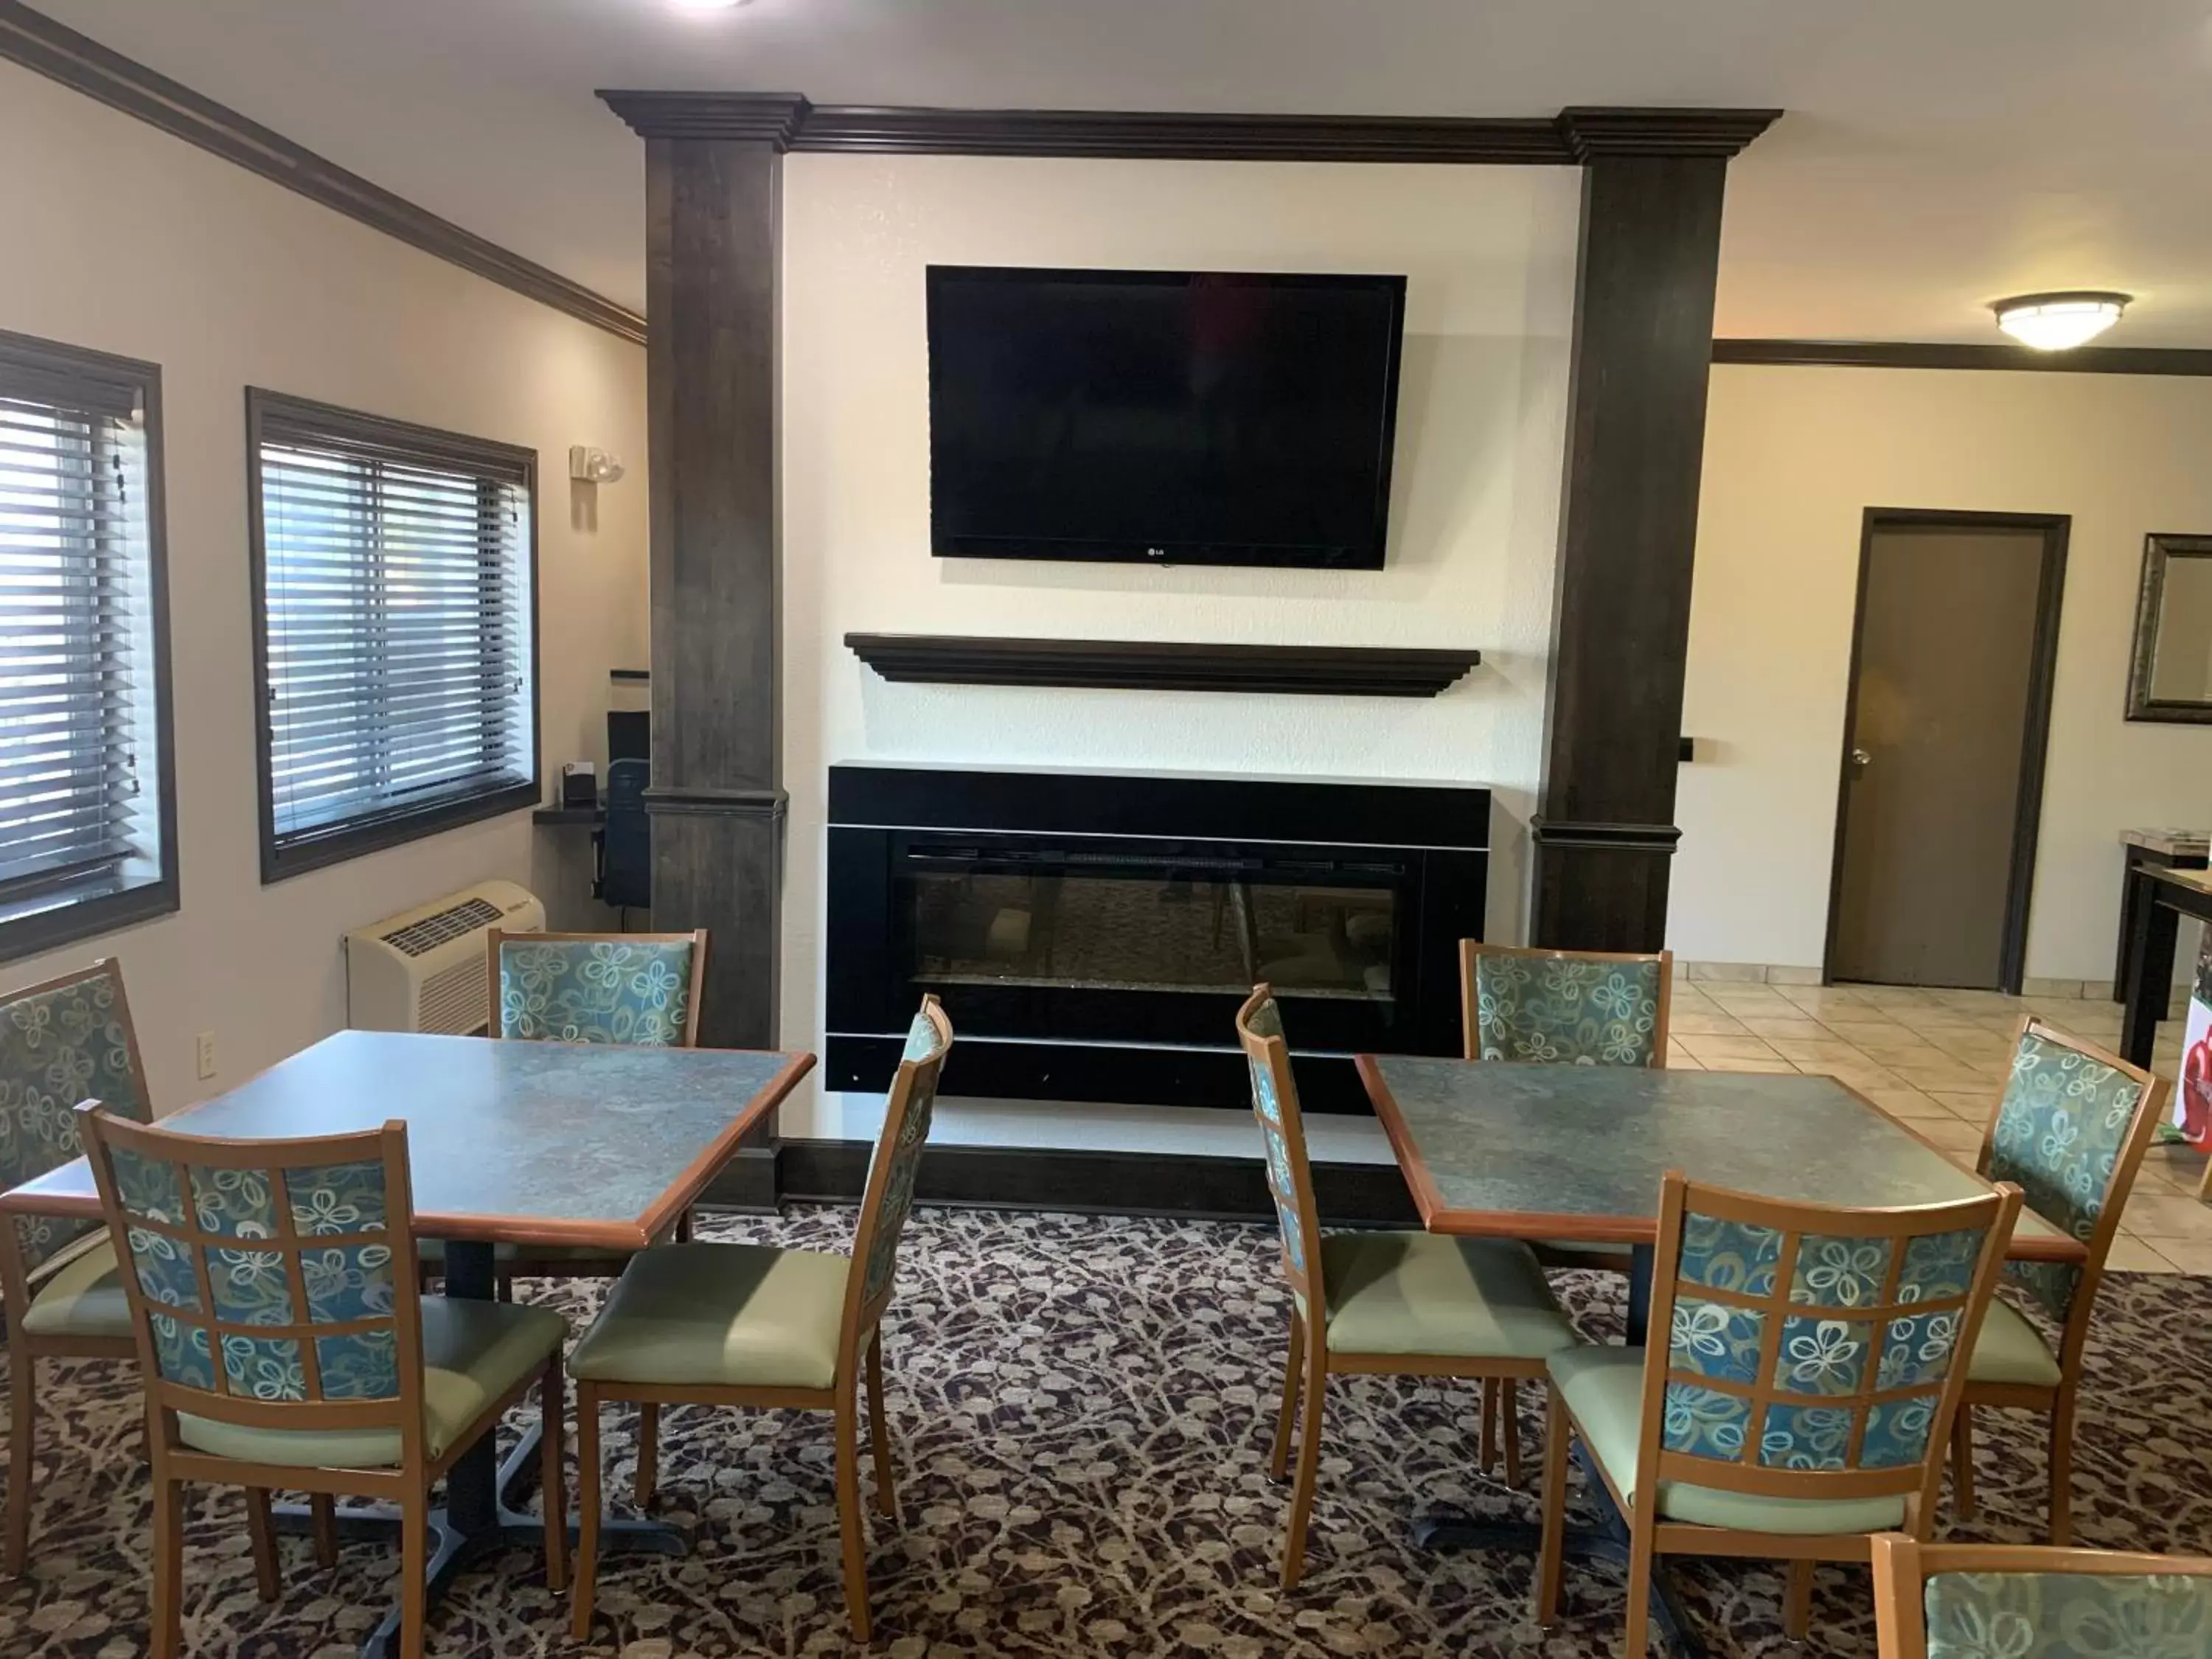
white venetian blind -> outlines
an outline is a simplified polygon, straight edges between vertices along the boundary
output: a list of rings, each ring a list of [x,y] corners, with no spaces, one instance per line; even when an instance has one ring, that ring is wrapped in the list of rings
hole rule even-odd
[[[434,444],[362,436],[304,415],[270,408],[259,420],[258,473],[262,517],[269,784],[275,847],[280,851],[349,829],[535,784],[531,482],[526,465],[470,453],[440,454]]]
[[[145,434],[131,387],[0,362],[0,906],[15,915],[126,884],[134,860],[158,861],[161,854]]]

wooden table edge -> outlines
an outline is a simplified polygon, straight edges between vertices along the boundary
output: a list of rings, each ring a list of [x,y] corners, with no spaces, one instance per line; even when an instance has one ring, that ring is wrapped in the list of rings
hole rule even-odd
[[[1652,1244],[1657,1240],[1657,1218],[1553,1212],[1459,1210],[1447,1206],[1380,1068],[1380,1056],[1364,1053],[1355,1055],[1355,1065],[1411,1192],[1425,1231],[1443,1235],[1613,1244]],[[2087,1260],[2087,1245],[2069,1237],[2024,1237],[2015,1230],[2008,1249],[2007,1260],[2078,1263]],[[1978,1171],[1956,1164],[1949,1153],[1843,1079],[1820,1073],[1859,1103],[1973,1179],[1990,1184]]]

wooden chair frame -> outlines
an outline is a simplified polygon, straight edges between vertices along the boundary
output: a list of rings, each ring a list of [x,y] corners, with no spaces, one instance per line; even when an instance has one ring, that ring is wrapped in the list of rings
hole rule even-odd
[[[2042,1547],[1929,1544],[1905,1534],[1885,1534],[1872,1539],[1872,1564],[1880,1659],[1928,1659],[1924,1584],[1929,1577],[1949,1573],[1993,1573],[2212,1577],[2212,1557],[2183,1557]]]
[[[1267,1179],[1279,1206],[1295,1219],[1303,1270],[1285,1246],[1281,1263],[1294,1298],[1281,1403],[1270,1453],[1270,1474],[1279,1482],[1289,1473],[1292,1434],[1304,1405],[1281,1576],[1284,1589],[1295,1588],[1302,1577],[1306,1539],[1316,1490],[1327,1383],[1330,1375],[1378,1374],[1476,1380],[1489,1385],[1543,1377],[1547,1372],[1543,1359],[1364,1353],[1332,1349],[1328,1343],[1320,1221],[1286,1038],[1255,1032],[1250,1021],[1274,994],[1264,982],[1256,988],[1236,1016],[1238,1037],[1250,1064],[1265,1071],[1273,1084],[1293,1189],[1282,1192],[1271,1160]],[[1518,1481],[1518,1431],[1509,1426],[1506,1445],[1509,1481]],[[1492,1427],[1486,1413],[1482,1447],[1486,1468],[1492,1455]]]
[[[281,1593],[268,1499],[271,1490],[303,1491],[313,1498],[318,1555],[335,1559],[332,1498],[346,1494],[387,1500],[400,1510],[402,1545],[400,1652],[403,1659],[422,1659],[432,1486],[538,1382],[542,1389],[541,1483],[547,1516],[565,1514],[562,1449],[564,1392],[561,1350],[557,1346],[537,1378],[526,1378],[487,1406],[440,1456],[429,1456],[423,1419],[424,1371],[420,1300],[404,1291],[418,1283],[405,1123],[393,1119],[378,1131],[306,1139],[241,1141],[202,1137],[127,1123],[89,1101],[78,1108],[82,1136],[123,1271],[144,1389],[155,1500],[151,1651],[156,1659],[175,1659],[181,1638],[183,1484],[196,1481],[244,1487],[258,1590],[266,1601]],[[210,1285],[207,1250],[241,1248],[240,1239],[202,1230],[186,1193],[187,1219],[171,1227],[127,1213],[118,1193],[110,1156],[115,1147],[175,1165],[187,1182],[191,1170],[282,1171],[349,1163],[382,1163],[386,1176],[384,1229],[347,1236],[299,1235],[287,1199],[274,1201],[277,1236],[249,1242],[252,1250],[283,1255],[296,1319],[286,1324],[235,1326],[222,1321]],[[196,1450],[179,1439],[179,1413],[243,1427],[316,1432],[384,1429],[398,1433],[403,1454],[397,1468],[356,1470],[259,1463]],[[306,1305],[301,1251],[372,1243],[392,1250],[394,1313],[348,1324],[311,1322]],[[400,1393],[386,1399],[334,1401],[324,1397],[314,1340],[388,1327],[394,1332]],[[307,1398],[278,1402],[232,1394],[220,1344],[225,1330],[299,1344]],[[128,1233],[134,1229],[160,1232],[193,1245],[198,1270],[200,1311],[191,1313],[149,1303],[131,1262]],[[157,1363],[149,1316],[155,1312],[209,1333],[215,1389],[196,1389],[165,1379]],[[544,1527],[548,1585],[557,1592],[567,1582],[567,1528],[556,1522]]]
[[[1647,953],[1587,951],[1540,947],[1494,945],[1474,939],[1460,941],[1461,1001],[1463,1058],[1477,1063],[1483,1060],[1479,1029],[1477,963],[1484,956],[1562,961],[1656,964],[1658,971],[1652,1069],[1666,1069],[1670,1031],[1673,975],[1672,951]],[[1506,1383],[1485,1382],[1482,1407],[1481,1465],[1486,1472],[1494,1464],[1496,1438],[1502,1415],[1508,1484],[1518,1485],[1520,1428],[1517,1400],[1505,1398]],[[1530,1241],[1541,1262],[1548,1267],[1631,1274],[1634,1268],[1632,1251],[1563,1250],[1538,1239]]]
[[[1923,1539],[1932,1526],[1948,1432],[1964,1391],[1968,1357],[1999,1275],[2022,1196],[2017,1187],[2002,1183],[1989,1195],[1926,1206],[1857,1210],[1782,1201],[1690,1182],[1680,1171],[1668,1171],[1663,1180],[1640,1417],[1634,1503],[1594,1455],[1589,1461],[1630,1528],[1630,1552],[1626,1655],[1639,1659],[1647,1650],[1651,1577],[1657,1555],[1680,1553],[1784,1559],[1790,1563],[1784,1626],[1799,1640],[1808,1632],[1814,1567],[1819,1563],[1868,1561],[1875,1534],[1802,1534],[1764,1532],[1659,1519],[1656,1496],[1668,1481],[1766,1498],[1845,1500],[1903,1496],[1906,1533]],[[1893,1295],[1872,1309],[1829,1310],[1789,1301],[1798,1242],[1806,1234],[1904,1239],[1934,1232],[1987,1230],[1967,1295],[1911,1305],[1931,1312],[1960,1310],[1954,1352],[1920,1462],[1895,1468],[1810,1471],[1770,1468],[1756,1462],[1762,1436],[1747,1434],[1743,1462],[1735,1465],[1665,1449],[1663,1409],[1671,1370],[1668,1352],[1686,1218],[1692,1211],[1702,1216],[1774,1229],[1784,1235],[1774,1291],[1764,1296],[1691,1286],[1698,1298],[1766,1311],[1759,1378],[1747,1387],[1685,1374],[1682,1380],[1749,1399],[1761,1425],[1767,1403],[1787,1395],[1774,1387],[1784,1316],[1887,1321]],[[1537,1620],[1547,1626],[1554,1622],[1561,1577],[1569,1452],[1580,1426],[1555,1382],[1549,1389],[1543,1542],[1537,1583]],[[1869,1355],[1860,1390],[1819,1398],[1822,1406],[1864,1407],[1893,1395],[1925,1395],[1925,1388],[1880,1391],[1877,1356]],[[1905,1252],[1893,1250],[1889,1288],[1894,1289]]]
[[[1972,1459],[1973,1413],[1977,1407],[2035,1411],[2048,1419],[2050,1498],[2048,1540],[2052,1547],[2066,1546],[2071,1537],[2071,1465],[2077,1399],[2094,1304],[2127,1201],[2171,1095],[2171,1084],[2094,1043],[2073,1036],[2031,1015],[2021,1019],[2014,1045],[2029,1036],[2100,1062],[2136,1080],[2141,1088],[2136,1115],[2120,1149],[2105,1205],[2087,1240],[2080,1282],[2056,1354],[2063,1378],[2057,1387],[1968,1382],[1952,1436],[1954,1510],[1961,1519],[1973,1516],[1976,1504]],[[1988,1176],[2007,1085],[2000,1085],[1975,1165],[1978,1173]]]
[[[859,1389],[866,1386],[877,1508],[887,1517],[897,1515],[884,1385],[879,1325],[895,1289],[895,1273],[872,1299],[866,1297],[866,1267],[883,1218],[896,1146],[917,1087],[926,1077],[933,1088],[954,1039],[952,1027],[936,996],[925,996],[921,1011],[937,1033],[938,1053],[927,1060],[902,1060],[895,1076],[854,1235],[833,1381],[827,1389],[708,1384],[664,1385],[577,1377],[580,1522],[572,1632],[578,1641],[588,1640],[594,1608],[602,1479],[599,1448],[599,1407],[609,1401],[636,1403],[641,1413],[635,1496],[641,1508],[649,1502],[658,1480],[653,1416],[664,1404],[827,1410],[834,1415],[836,1500],[840,1520],[842,1572],[853,1638],[865,1644],[872,1633],[858,1479]]]
[[[14,1217],[0,1214],[0,1309],[8,1310],[11,1418],[9,1486],[3,1537],[0,1537],[0,1574],[19,1577],[27,1568],[34,1477],[38,1363],[48,1359],[134,1359],[138,1352],[133,1339],[43,1335],[22,1330],[19,1321],[45,1279],[95,1243],[79,1243],[33,1270],[25,1266]],[[109,957],[97,960],[88,969],[56,977],[11,994],[5,1003],[63,989],[105,975],[113,981],[114,1018],[125,1030],[141,1105],[151,1109],[138,1042],[130,1013],[119,960]],[[88,1241],[105,1237],[104,1228],[86,1235]]]

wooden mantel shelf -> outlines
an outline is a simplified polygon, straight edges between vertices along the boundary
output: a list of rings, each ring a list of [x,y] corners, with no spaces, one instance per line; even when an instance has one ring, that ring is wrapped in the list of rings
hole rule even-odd
[[[886,680],[911,683],[1435,697],[1481,662],[1479,650],[1149,641],[1019,639],[849,633],[844,643]]]

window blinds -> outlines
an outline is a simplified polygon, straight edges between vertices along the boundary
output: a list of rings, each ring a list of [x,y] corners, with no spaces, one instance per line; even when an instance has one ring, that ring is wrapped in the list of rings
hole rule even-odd
[[[161,852],[147,444],[135,390],[118,382],[0,362],[0,911],[20,915],[158,875]]]
[[[270,807],[275,849],[519,787],[533,788],[537,778],[530,475],[526,465],[402,440],[362,436],[314,416],[264,408],[258,425]]]

